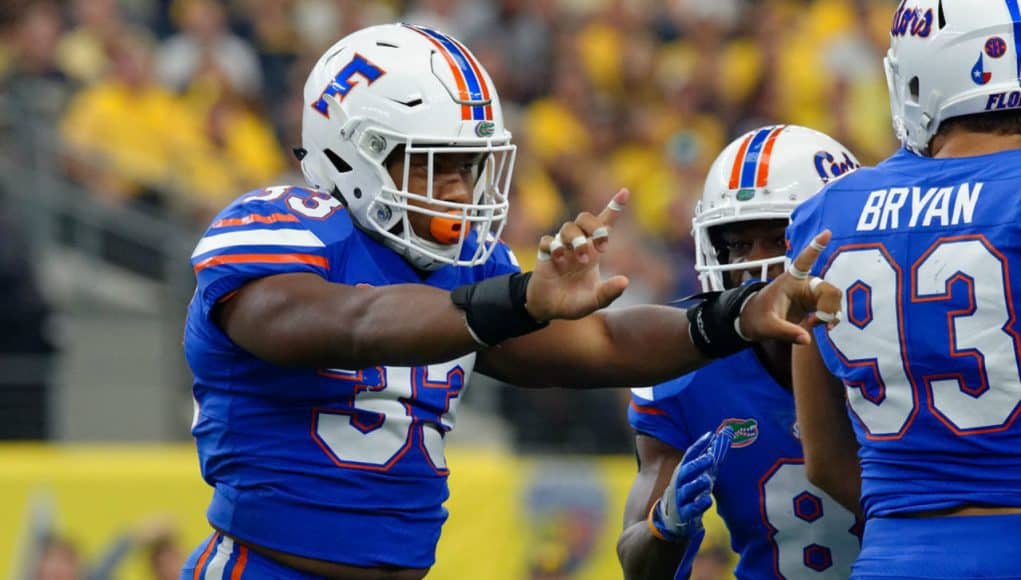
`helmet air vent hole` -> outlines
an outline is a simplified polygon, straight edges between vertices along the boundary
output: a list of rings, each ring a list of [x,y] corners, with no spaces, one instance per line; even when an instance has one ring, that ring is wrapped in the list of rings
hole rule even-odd
[[[343,173],[351,171],[352,167],[330,149],[325,149],[324,153],[334,166],[338,172]]]
[[[915,75],[909,82],[908,86],[910,95],[912,102],[917,103],[919,99],[920,89],[920,83],[919,78]]]
[[[376,45],[381,47],[398,48],[398,46],[394,44],[386,42],[380,41],[376,41]]]
[[[356,199],[361,199],[362,195],[362,193],[361,189],[356,187],[353,191],[353,194]]]
[[[938,4],[938,28],[941,30],[946,27],[947,23],[943,7],[943,2],[941,0]]]
[[[397,99],[391,98],[390,100],[398,104],[405,106],[409,108],[413,108],[422,104],[423,100],[418,97],[404,101]]]

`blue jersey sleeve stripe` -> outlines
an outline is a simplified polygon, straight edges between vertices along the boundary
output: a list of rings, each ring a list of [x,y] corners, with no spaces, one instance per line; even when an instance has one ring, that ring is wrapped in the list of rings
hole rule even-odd
[[[253,229],[210,235],[201,239],[192,255],[192,259],[214,251],[243,246],[277,246],[323,248],[325,244],[318,236],[307,230],[283,229]]]

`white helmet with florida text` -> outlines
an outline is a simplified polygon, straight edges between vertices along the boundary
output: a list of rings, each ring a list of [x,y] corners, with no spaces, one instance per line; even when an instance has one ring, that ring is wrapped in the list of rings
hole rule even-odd
[[[505,128],[499,99],[488,74],[466,47],[451,37],[426,27],[407,24],[388,24],[366,28],[351,34],[330,47],[314,66],[305,84],[302,132],[302,169],[311,187],[340,196],[356,224],[405,257],[412,265],[423,270],[434,270],[448,264],[471,266],[486,262],[496,245],[508,211],[507,196],[516,152],[509,133]],[[434,157],[446,153],[478,154],[471,202],[457,203],[433,197]],[[454,231],[459,232],[450,243],[442,243],[417,236],[408,220],[409,211],[454,222]],[[428,190],[414,193],[408,189],[410,160],[413,154],[428,159]],[[400,184],[394,181],[383,163],[399,148],[403,148],[405,170]],[[465,243],[473,231],[477,241],[473,251],[465,251]]]
[[[706,179],[702,197],[696,206],[692,230],[696,247],[696,268],[704,291],[721,291],[725,289],[724,271],[761,268],[760,278],[766,280],[769,266],[784,263],[784,256],[727,265],[723,247],[715,229],[721,225],[760,220],[789,219],[796,206],[814,195],[825,185],[857,169],[861,165],[849,150],[832,138],[820,132],[800,126],[778,125],[753,130],[730,143],[715,160]]]
[[[944,120],[955,117],[1011,109],[1021,109],[1021,49],[1017,32],[1021,30],[1021,4],[1016,0],[901,0],[894,15],[891,31],[891,45],[885,61],[895,133],[903,144],[917,154],[928,155],[930,142]]]

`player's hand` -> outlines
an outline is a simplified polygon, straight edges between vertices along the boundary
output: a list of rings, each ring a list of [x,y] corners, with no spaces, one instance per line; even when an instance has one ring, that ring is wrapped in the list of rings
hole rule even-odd
[[[702,516],[712,504],[711,494],[719,468],[727,453],[733,437],[732,429],[727,427],[717,432],[707,432],[688,448],[681,461],[677,466],[661,499],[656,502],[650,514],[650,520],[661,536],[669,541],[678,542],[691,539],[702,529]]]
[[[580,213],[575,220],[564,223],[556,236],[542,236],[538,251],[539,257],[527,289],[526,308],[534,320],[578,319],[610,304],[622,294],[628,285],[628,279],[623,276],[615,276],[603,281],[599,269],[600,256],[608,247],[612,230],[628,200],[629,191],[622,188],[597,216],[587,212]]]
[[[825,323],[830,330],[840,322],[842,292],[833,285],[808,273],[830,240],[832,234],[826,229],[816,237],[794,260],[791,270],[781,275],[748,300],[740,315],[740,328],[742,336],[754,341],[774,339],[801,344],[808,344],[812,341],[808,329],[820,323]]]

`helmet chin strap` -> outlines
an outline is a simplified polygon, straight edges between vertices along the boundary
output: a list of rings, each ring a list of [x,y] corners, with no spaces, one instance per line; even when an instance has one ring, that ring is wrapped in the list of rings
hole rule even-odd
[[[411,247],[398,244],[392,240],[386,239],[383,243],[396,251],[417,270],[431,272],[440,269],[446,264],[428,256],[427,256]]]
[[[426,271],[435,271],[449,264],[448,263],[438,260],[425,254],[411,245],[402,244],[395,240],[384,237],[382,240],[385,245],[398,253],[403,257],[414,267],[419,270]],[[431,251],[442,254],[452,248],[449,246],[436,243],[422,238],[413,232],[409,235],[414,238],[416,243],[426,247]]]

